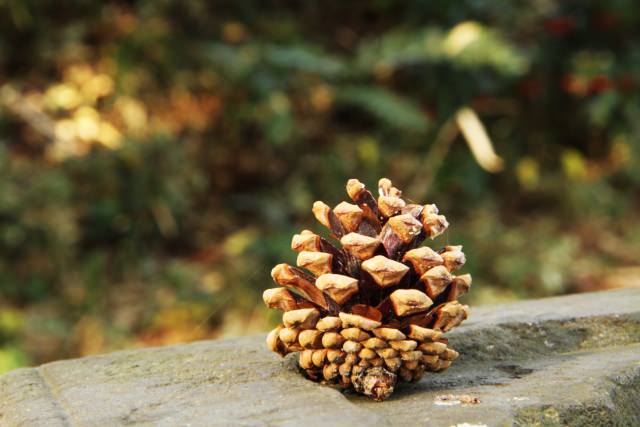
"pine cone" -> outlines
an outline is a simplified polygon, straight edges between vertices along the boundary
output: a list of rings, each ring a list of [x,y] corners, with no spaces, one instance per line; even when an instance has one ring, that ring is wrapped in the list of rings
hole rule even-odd
[[[468,291],[471,284],[471,275],[453,275],[466,262],[461,246],[446,246],[437,252],[426,246],[420,246],[426,237],[433,239],[447,229],[448,223],[433,204],[424,206],[405,202],[390,180],[384,178],[379,181],[379,196],[377,201],[359,180],[352,179],[347,182],[347,192],[355,204],[343,202],[332,209],[321,201],[314,202],[312,211],[319,222],[330,230],[332,236],[341,242],[341,249],[308,229],[294,235],[291,246],[298,254],[296,268],[286,264],[276,265],[270,274],[280,287],[266,290],[263,295],[266,306],[284,311],[282,324],[268,334],[267,347],[283,356],[292,352],[299,352],[299,366],[310,379],[349,388],[378,400],[384,400],[391,394],[398,380],[409,382],[419,380],[425,371],[438,372],[447,368],[459,356],[456,351],[448,347],[448,340],[442,335],[467,318],[468,307],[457,302],[458,297]]]

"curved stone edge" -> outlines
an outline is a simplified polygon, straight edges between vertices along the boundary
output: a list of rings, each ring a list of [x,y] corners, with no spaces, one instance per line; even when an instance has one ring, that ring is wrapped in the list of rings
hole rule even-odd
[[[463,325],[466,331],[470,331],[476,328],[484,328],[488,325],[510,323],[536,323],[548,321],[566,321],[577,318],[586,317],[605,317],[637,314],[640,310],[640,288],[628,288],[622,289],[576,294],[530,300],[523,300],[500,304],[477,307],[471,307],[469,319]]]

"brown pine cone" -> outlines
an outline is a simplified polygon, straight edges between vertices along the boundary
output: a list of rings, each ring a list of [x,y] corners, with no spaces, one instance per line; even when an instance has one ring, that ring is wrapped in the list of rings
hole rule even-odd
[[[447,229],[448,223],[433,204],[424,206],[405,202],[390,180],[384,178],[379,181],[379,196],[377,201],[359,180],[352,179],[347,182],[347,192],[355,204],[343,202],[332,209],[322,202],[315,202],[312,211],[319,222],[330,230],[331,236],[340,242],[341,249],[308,229],[294,235],[291,246],[298,254],[296,267],[281,263],[272,269],[271,276],[280,287],[266,290],[263,295],[266,306],[284,311],[282,324],[268,334],[267,347],[283,356],[292,352],[299,352],[299,366],[310,379],[349,388],[378,400],[384,400],[392,393],[398,381],[416,382],[427,372],[438,372],[448,368],[459,354],[450,348],[444,334],[467,318],[469,308],[456,300],[470,289],[471,276],[453,274],[466,263],[461,246],[446,246],[438,251],[421,245],[425,238],[435,238]]]

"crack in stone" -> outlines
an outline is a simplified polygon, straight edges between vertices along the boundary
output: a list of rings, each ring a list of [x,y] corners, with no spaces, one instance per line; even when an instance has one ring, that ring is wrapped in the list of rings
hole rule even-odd
[[[47,379],[47,375],[44,371],[44,366],[39,366],[33,369],[51,398],[51,400],[56,409],[59,413],[65,426],[72,427],[76,425],[73,421],[71,416],[69,412],[65,407],[54,390],[52,383]]]

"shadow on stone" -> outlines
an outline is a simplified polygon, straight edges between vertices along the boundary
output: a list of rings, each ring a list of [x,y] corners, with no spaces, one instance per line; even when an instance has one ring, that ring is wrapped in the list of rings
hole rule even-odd
[[[495,365],[496,368],[510,375],[511,378],[522,378],[523,376],[531,374],[533,371],[533,369],[525,368],[515,364],[504,364],[500,365]]]

